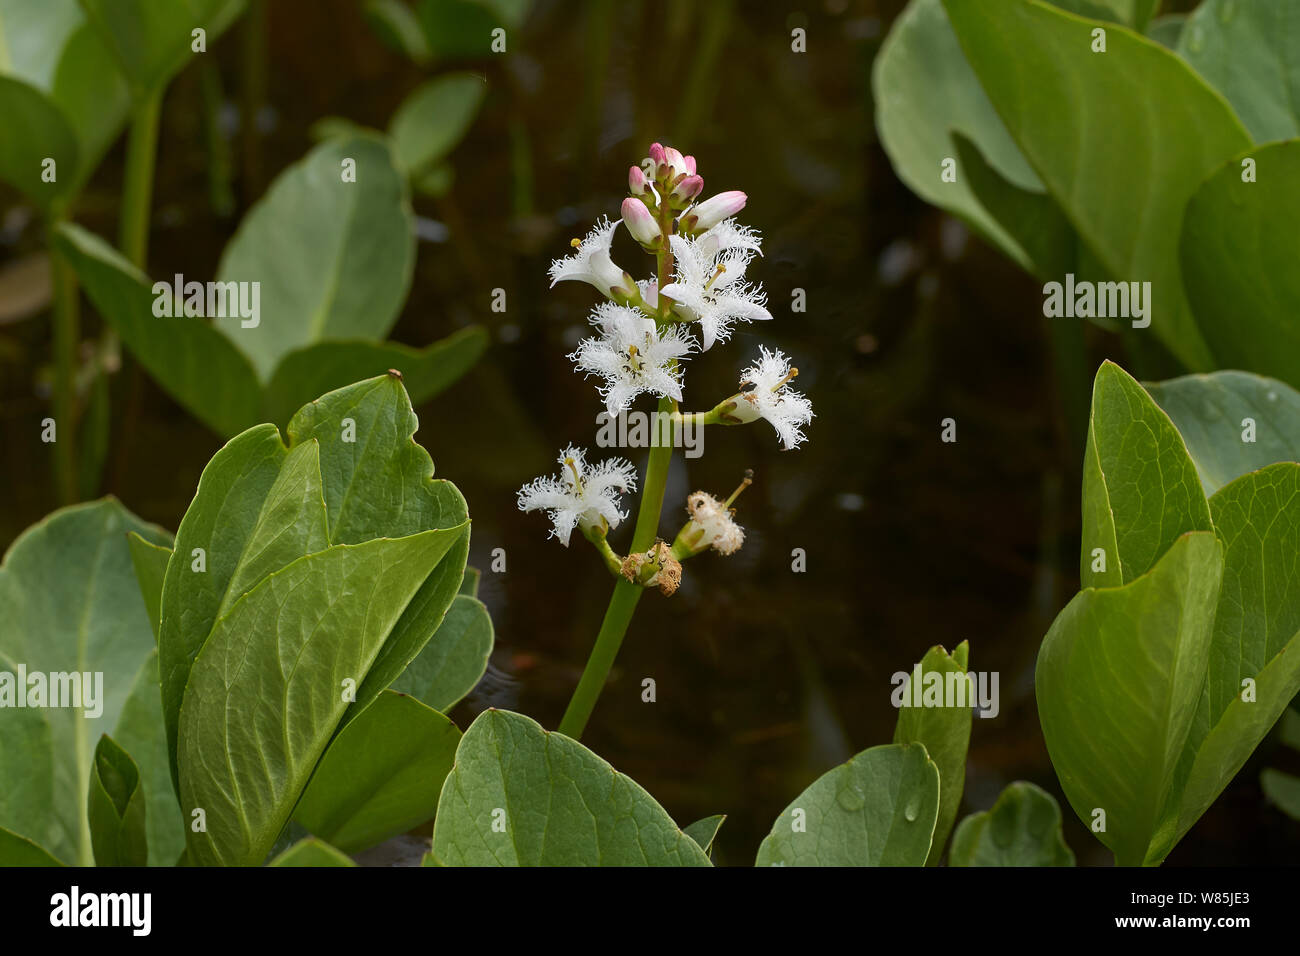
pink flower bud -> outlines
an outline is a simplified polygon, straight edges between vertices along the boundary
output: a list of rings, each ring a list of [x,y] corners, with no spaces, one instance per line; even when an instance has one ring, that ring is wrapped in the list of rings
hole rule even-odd
[[[686,164],[683,155],[676,149],[672,147],[666,147],[664,150],[664,161],[670,169],[668,176],[672,178],[686,173]]]
[[[629,192],[634,196],[639,196],[647,194],[648,190],[648,181],[644,171],[639,166],[632,166],[629,170],[628,178]]]
[[[670,193],[670,200],[679,203],[689,202],[701,193],[703,186],[703,178],[697,175],[689,175],[684,177]]]
[[[658,165],[664,163],[665,159],[665,149],[660,143],[656,142],[649,147],[648,157]]]
[[[643,245],[650,245],[660,237],[660,228],[643,201],[638,198],[628,198],[623,200],[621,209],[622,213],[622,218],[630,234]]]
[[[743,191],[733,190],[716,194],[693,208],[690,213],[691,227],[697,231],[704,231],[739,212],[746,205],[747,195]]]
[[[686,155],[684,158],[685,169],[688,174],[694,176],[697,172],[696,161],[694,156]]]

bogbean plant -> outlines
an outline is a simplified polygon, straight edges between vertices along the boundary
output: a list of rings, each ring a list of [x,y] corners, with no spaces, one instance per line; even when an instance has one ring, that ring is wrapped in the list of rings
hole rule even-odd
[[[659,399],[651,422],[649,459],[635,526],[626,556],[614,552],[608,536],[628,514],[620,508],[620,496],[636,490],[637,478],[633,463],[619,457],[589,464],[584,448],[569,445],[559,453],[557,476],[539,478],[519,490],[518,505],[524,511],[544,511],[552,523],[552,536],[567,547],[576,528],[596,549],[617,581],[587,666],[560,725],[561,733],[580,738],[644,590],[653,586],[666,596],[678,590],[684,561],[710,548],[728,556],[744,542],[731,505],[751,480],[748,476],[725,501],[701,490],[684,502],[689,518],[671,544],[657,537],[674,443],[687,431],[718,424],[734,425],[765,419],[773,425],[785,450],[804,441],[803,429],[813,417],[811,403],[790,385],[798,372],[781,352],[760,348],[760,358],[740,374],[740,390],[704,412],[682,412],[684,363],[692,354],[729,339],[735,322],[771,320],[762,288],[747,281],[747,269],[762,247],[758,234],[733,218],[745,206],[747,195],[735,189],[701,200],[704,183],[693,157],[655,142],[640,165],[631,167],[620,219],[602,219],[584,240],[573,239],[573,252],[550,266],[551,283],[581,280],[607,297],[589,316],[597,335],[583,340],[569,357],[578,371],[596,377],[610,419],[626,413],[643,393]],[[620,224],[656,260],[653,275],[639,281],[612,260],[611,245]]]

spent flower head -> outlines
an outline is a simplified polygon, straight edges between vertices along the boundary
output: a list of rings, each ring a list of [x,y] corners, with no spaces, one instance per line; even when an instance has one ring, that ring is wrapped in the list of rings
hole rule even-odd
[[[618,508],[619,494],[636,491],[636,471],[631,463],[622,459],[608,459],[594,466],[587,466],[584,449],[569,445],[562,451],[557,459],[562,467],[558,476],[538,478],[522,487],[517,494],[517,506],[524,512],[544,510],[553,524],[552,535],[567,547],[573,528],[580,526],[584,531],[604,532],[617,526],[627,514]]]

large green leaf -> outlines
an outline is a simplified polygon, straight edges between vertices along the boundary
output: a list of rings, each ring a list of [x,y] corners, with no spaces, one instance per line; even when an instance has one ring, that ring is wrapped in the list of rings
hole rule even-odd
[[[31,197],[44,206],[54,197],[75,194],[97,165],[109,145],[122,129],[129,105],[125,83],[96,29],[87,22],[77,0],[3,0],[0,4],[0,74],[28,88],[28,93],[16,93],[10,85],[0,83],[0,115],[7,117],[0,136],[0,178],[7,178],[12,165],[17,165],[22,175],[11,182],[24,192],[39,185],[39,193]],[[33,154],[57,159],[58,185],[42,183],[39,165],[28,161]],[[74,155],[66,152],[65,131],[77,141]],[[33,96],[44,100],[44,106],[33,105]]]
[[[192,54],[192,31],[199,28],[205,29],[208,47],[242,11],[245,0],[172,0],[145,2],[138,0],[80,0],[89,18],[98,28],[117,58],[117,63],[137,96],[161,89],[188,61]]]
[[[1006,786],[991,810],[965,817],[954,833],[949,859],[949,866],[966,867],[1012,867],[1073,866],[1075,859],[1061,832],[1062,813],[1052,796],[1031,783],[1018,781]]]
[[[294,812],[294,819],[310,832],[346,852],[358,852],[433,819],[444,780],[451,769],[461,734],[452,722],[437,711],[408,696],[387,690],[347,725],[329,745]]]
[[[437,711],[448,711],[471,691],[484,674],[493,645],[493,626],[486,606],[473,597],[457,593],[434,635],[417,656],[391,685],[393,690],[413,696]]]
[[[331,393],[303,407],[287,426],[292,445],[315,439],[321,443],[321,465],[331,542],[356,544],[380,536],[396,538],[433,528],[456,530],[458,538],[406,610],[358,691],[356,704],[348,711],[350,720],[404,671],[436,633],[459,588],[470,546],[465,499],[451,482],[433,478],[434,466],[427,452],[413,440],[418,423],[400,379],[386,374]],[[351,428],[355,429],[356,441],[339,440]]]
[[[41,846],[63,862],[88,865],[93,861],[90,831],[85,811],[95,739],[108,732],[116,736],[137,679],[154,646],[150,622],[135,576],[125,534],[133,530],[151,542],[167,543],[166,533],[135,518],[112,498],[60,510],[23,533],[12,545],[0,567],[0,670],[16,675],[19,665],[29,674],[90,674],[95,693],[83,687],[83,707],[0,707],[0,821],[0,825]]]
[[[1023,243],[973,194],[965,162],[959,163],[955,182],[943,182],[942,165],[946,159],[959,159],[954,133],[967,138],[1001,178],[1015,188],[1042,195],[1044,187],[1016,147],[965,59],[940,0],[913,0],[895,22],[875,59],[872,81],[876,104],[876,123],[880,140],[899,178],[924,200],[959,215],[1026,269],[1033,269],[1032,257]]]
[[[1208,506],[1195,469],[1177,429],[1148,393],[1120,367],[1108,361],[1099,370],[1095,379],[1084,467],[1083,492],[1083,521],[1080,578],[1085,586],[1113,586],[1131,582],[1150,569],[1180,534],[1212,529]]]
[[[1052,5],[1082,16],[1121,24],[1132,28],[1140,32],[1144,32],[1148,22],[1159,4],[1160,0],[1050,0]]]
[[[115,328],[131,352],[163,389],[212,429],[223,436],[233,436],[261,419],[261,387],[250,362],[205,319],[194,317],[158,317],[153,312],[155,295],[147,277],[98,237],[77,226],[65,223],[56,230],[56,244],[72,265],[88,295],[102,316]]]
[[[1049,754],[1064,791],[1076,813],[1124,865],[1143,864],[1173,784],[1179,757],[1191,727],[1209,660],[1213,621],[1223,564],[1220,545],[1212,532],[1192,532],[1179,537],[1151,570],[1119,587],[1085,588],[1061,611],[1041,644],[1035,678],[1039,716]]]
[[[702,850],[712,858],[712,845],[726,817],[724,813],[704,818],[683,828],[683,832],[698,844]]]
[[[409,177],[418,177],[447,156],[469,129],[487,90],[485,77],[471,73],[447,73],[431,79],[412,92],[398,108],[390,121],[389,130],[395,162]]]
[[[1290,0],[1204,0],[1188,18],[1177,46],[1178,53],[1230,103],[1256,141],[1261,143],[1300,136],[1300,64],[1294,56],[1300,41],[1300,9]]]
[[[976,691],[973,683],[967,678],[969,645],[962,641],[950,656],[940,645],[931,648],[914,669],[901,689],[905,705],[900,710],[893,740],[895,744],[921,743],[938,768],[940,777],[940,805],[927,864],[938,864],[960,807],[965,778],[966,760]],[[924,689],[929,674],[935,674],[950,687],[966,696],[952,700],[953,706],[910,706],[914,680]],[[956,682],[948,678],[949,674],[960,675]]]
[[[145,866],[148,860],[146,829],[146,803],[138,769],[129,754],[105,733],[100,739],[95,751],[87,801],[87,812],[96,866]]]
[[[68,120],[51,99],[27,84],[7,76],[0,76],[0,114],[4,118],[0,125],[0,177],[47,211],[66,196],[76,184],[79,156],[77,138]],[[54,160],[55,182],[43,181],[46,158]]]
[[[781,813],[759,848],[756,865],[845,866],[923,866],[929,854],[939,807],[940,791],[939,769],[920,744],[871,747],[818,778]]]
[[[949,17],[967,59],[1021,152],[1109,275],[1123,281],[1151,281],[1150,331],[1180,360],[1197,371],[1212,365],[1211,354],[1193,321],[1183,291],[1176,237],[1184,208],[1196,187],[1212,170],[1250,145],[1249,136],[1225,102],[1174,53],[1115,24],[1107,27],[1107,52],[1091,53],[1092,31],[1097,24],[1033,0],[980,3],[944,0]]]
[[[423,402],[456,381],[477,361],[487,346],[487,333],[477,326],[461,330],[420,350],[392,342],[324,341],[290,351],[277,366],[268,383],[262,384],[249,359],[224,335],[201,317],[156,317],[152,309],[158,296],[171,296],[169,283],[150,284],[148,279],[105,242],[76,225],[64,224],[57,229],[55,242],[73,266],[93,303],[116,329],[136,357],[167,392],[216,432],[229,438],[266,419],[282,426],[298,408],[325,392],[395,369],[401,372],[413,402]]]
[[[1204,375],[1191,375],[1156,383],[1145,383],[1146,389],[1176,425],[1196,466],[1205,494],[1210,495],[1243,474],[1280,461],[1300,461],[1300,393],[1279,381],[1237,371],[1222,371]]]
[[[183,812],[203,809],[207,830],[187,833],[189,859],[196,864],[252,865],[262,861],[274,844],[351,699],[350,691],[364,678],[408,602],[459,534],[435,530],[396,539],[379,538],[356,545],[337,545],[299,559],[262,580],[220,617],[192,665],[180,713],[177,756]]]
[[[1300,388],[1300,275],[1294,267],[1295,233],[1293,226],[1300,213],[1300,141],[1264,145],[1247,154],[1256,163],[1255,182],[1243,182],[1242,157],[1234,158],[1217,169],[1192,196],[1182,223],[1181,252],[1187,295],[1203,333],[1221,365],[1268,375]]]
[[[353,382],[383,374],[390,369],[399,371],[412,403],[418,406],[451,385],[475,364],[488,346],[488,333],[479,325],[458,331],[422,349],[416,349],[393,342],[347,341],[322,342],[289,352],[282,359],[266,388],[265,399],[267,417],[277,424],[284,424],[296,410],[315,397]]]
[[[33,841],[0,827],[0,866],[9,867],[58,867],[63,865],[59,860]]]
[[[490,709],[479,716],[462,738],[451,774],[447,777],[437,809],[431,855],[436,864],[481,866],[610,865],[710,866],[704,851],[677,827],[661,806],[641,787],[573,739],[546,731],[529,717]]]
[[[1159,862],[1221,793],[1300,691],[1300,484],[1300,463],[1279,463],[1248,474],[1218,490],[1210,503],[1217,532],[1224,546],[1223,580],[1213,630],[1208,669],[1160,837],[1150,851],[1151,862]]]
[[[267,866],[282,867],[355,867],[356,863],[339,850],[320,840],[308,837],[297,842],[273,859]]]
[[[415,258],[414,221],[404,177],[396,170],[387,144],[377,136],[327,140],[279,176],[246,217],[223,254],[218,271],[218,282],[258,282],[260,300],[258,325],[245,328],[240,314],[214,317],[214,324],[249,358],[262,381],[269,381],[280,360],[289,352],[328,339],[382,339],[392,327],[409,290]],[[355,163],[355,181],[344,181],[346,161]]]

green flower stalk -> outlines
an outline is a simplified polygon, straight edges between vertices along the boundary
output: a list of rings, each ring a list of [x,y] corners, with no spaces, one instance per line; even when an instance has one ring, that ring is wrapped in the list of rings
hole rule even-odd
[[[758,233],[733,219],[746,205],[747,194],[733,189],[702,200],[704,181],[693,157],[655,142],[646,158],[628,171],[628,192],[618,220],[600,219],[586,238],[572,240],[573,253],[551,264],[551,282],[582,280],[608,299],[595,308],[590,320],[598,335],[584,339],[569,357],[577,370],[602,381],[598,391],[611,418],[627,411],[640,395],[655,395],[658,405],[635,527],[626,558],[615,552],[607,537],[629,514],[620,508],[621,496],[637,490],[635,466],[620,457],[589,466],[584,450],[573,445],[560,452],[558,475],[536,479],[519,489],[519,509],[545,512],[552,523],[552,535],[567,547],[575,527],[591,542],[616,582],[597,640],[558,730],[580,738],[607,678],[642,593],[651,587],[670,597],[681,583],[682,561],[710,548],[724,555],[734,553],[745,540],[729,506],[752,479],[750,475],[725,503],[699,491],[688,499],[689,522],[671,546],[657,537],[673,446],[673,426],[736,425],[764,418],[774,426],[785,449],[797,447],[813,415],[810,402],[789,385],[798,373],[780,351],[761,350],[760,358],[740,375],[740,391],[705,412],[682,413],[683,365],[692,355],[729,339],[735,323],[771,320],[763,289],[746,278],[747,268],[762,248]],[[639,281],[611,259],[612,239],[620,224],[655,261],[654,276]]]

